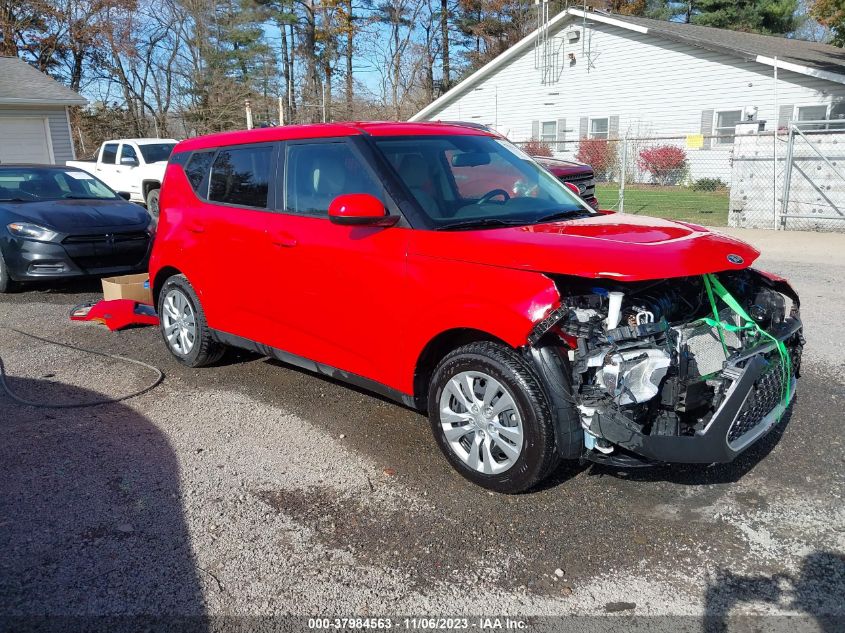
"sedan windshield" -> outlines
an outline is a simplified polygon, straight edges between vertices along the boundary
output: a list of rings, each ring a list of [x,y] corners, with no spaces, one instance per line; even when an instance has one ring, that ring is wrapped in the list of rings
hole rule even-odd
[[[66,199],[116,199],[119,197],[109,187],[85,171],[72,169],[28,167],[0,167],[0,202],[31,202]]]
[[[139,148],[144,159],[145,163],[163,162],[168,160],[175,146],[175,143],[156,143],[154,144],[140,144]]]
[[[451,136],[379,137],[373,139],[436,229],[454,230],[529,224],[589,216],[595,214],[563,184],[521,151],[507,141],[486,136],[455,135]]]

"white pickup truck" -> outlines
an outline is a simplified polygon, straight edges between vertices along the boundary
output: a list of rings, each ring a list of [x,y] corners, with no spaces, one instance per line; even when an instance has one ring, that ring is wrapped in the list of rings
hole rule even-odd
[[[84,170],[99,178],[116,191],[129,193],[132,201],[145,204],[152,215],[158,216],[159,192],[166,168],[167,161],[177,141],[173,139],[143,138],[111,140],[104,142],[98,152],[96,159],[88,161],[67,161],[66,165]]]

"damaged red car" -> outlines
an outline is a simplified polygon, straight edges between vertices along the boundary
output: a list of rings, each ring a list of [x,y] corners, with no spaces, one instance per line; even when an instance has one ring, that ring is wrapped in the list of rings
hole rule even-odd
[[[497,492],[521,492],[537,484],[564,459],[583,459],[620,465],[729,462],[780,421],[794,393],[803,343],[798,296],[784,279],[750,268],[759,253],[747,244],[692,224],[596,211],[516,147],[491,132],[456,125],[413,123],[351,123],[272,128],[199,137],[181,142],[171,156],[160,198],[161,214],[150,270],[164,341],[178,361],[193,367],[215,363],[228,346],[243,347],[372,391],[427,413],[435,440],[450,464],[465,478]],[[471,183],[502,182],[479,194]]]

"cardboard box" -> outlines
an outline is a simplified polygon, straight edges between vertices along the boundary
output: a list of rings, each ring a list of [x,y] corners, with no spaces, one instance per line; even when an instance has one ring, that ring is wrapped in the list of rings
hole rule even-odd
[[[149,273],[137,274],[105,278],[102,279],[103,294],[105,300],[128,299],[147,304],[152,304],[152,295],[149,282]]]

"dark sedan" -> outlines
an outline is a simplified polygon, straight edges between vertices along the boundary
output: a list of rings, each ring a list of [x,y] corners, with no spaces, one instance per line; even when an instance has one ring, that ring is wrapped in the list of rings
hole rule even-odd
[[[97,275],[127,274],[146,270],[155,226],[154,221],[144,208],[127,201],[98,179],[84,171],[68,167],[29,165],[0,165],[0,292],[7,292],[19,281],[42,280]]]

